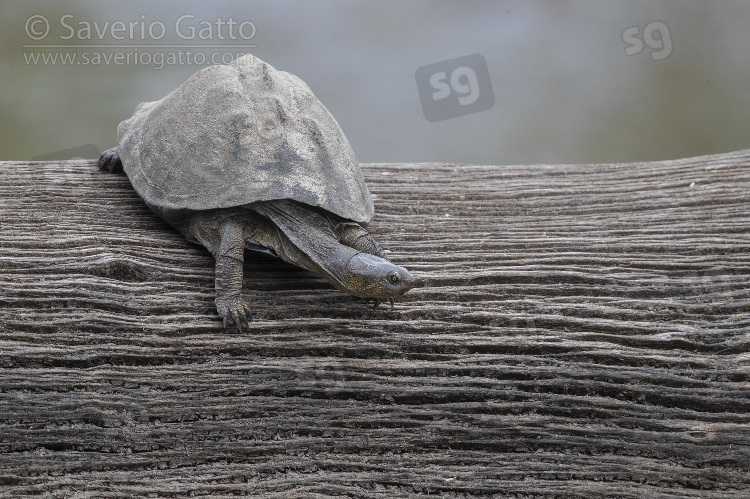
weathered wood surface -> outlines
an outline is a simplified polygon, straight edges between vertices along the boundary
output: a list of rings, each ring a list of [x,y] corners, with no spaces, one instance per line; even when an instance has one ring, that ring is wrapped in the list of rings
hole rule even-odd
[[[396,497],[429,495],[547,497],[741,497],[750,482],[750,150],[727,154],[664,162],[614,165],[472,166],[437,164],[371,164],[364,167],[378,210],[370,229],[396,262],[409,268],[421,283],[393,309],[369,310],[366,304],[338,292],[313,275],[273,261],[247,258],[245,287],[257,314],[248,334],[223,330],[213,308],[213,262],[207,252],[187,243],[143,206],[124,177],[96,172],[93,162],[0,163],[0,496],[46,494],[56,497],[313,496]]]

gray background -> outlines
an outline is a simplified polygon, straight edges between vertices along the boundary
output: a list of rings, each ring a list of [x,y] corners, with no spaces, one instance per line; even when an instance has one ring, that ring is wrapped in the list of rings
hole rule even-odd
[[[100,65],[26,64],[28,53],[44,51],[22,47],[37,43],[116,44],[254,44],[258,47],[244,50],[305,80],[341,124],[360,161],[439,161],[492,164],[637,161],[675,158],[750,147],[747,125],[750,115],[750,1],[659,0],[637,1],[572,0],[474,1],[260,1],[172,2],[41,1],[29,2],[4,0],[0,5],[0,160],[23,160],[91,143],[101,150],[115,145],[117,123],[131,115],[138,102],[159,99],[201,67],[187,64],[156,68],[140,65]],[[414,73],[421,66],[474,53],[486,57],[496,101],[491,110],[434,123],[424,119]],[[169,35],[161,40],[61,39],[60,16],[72,14],[68,23],[118,21],[164,22]],[[186,13],[196,16],[193,24],[220,18],[254,22],[257,30],[252,41],[180,40],[174,36],[174,21]],[[656,20],[668,26],[674,52],[661,62],[652,60],[648,50],[626,57],[622,32],[633,25],[642,28]],[[43,15],[51,22],[51,33],[40,43],[28,38],[24,25],[31,15]],[[78,53],[103,49],[85,48],[71,49]],[[174,52],[177,48],[143,49]]]

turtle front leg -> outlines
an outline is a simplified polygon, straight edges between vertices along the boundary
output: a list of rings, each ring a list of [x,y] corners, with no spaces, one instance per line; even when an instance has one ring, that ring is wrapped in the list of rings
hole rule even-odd
[[[336,236],[340,243],[362,252],[370,254],[387,260],[386,254],[379,245],[362,226],[354,222],[342,222],[335,225],[334,229]]]
[[[229,321],[234,324],[240,333],[243,324],[249,327],[249,321],[251,316],[250,307],[241,295],[243,283],[243,266],[245,242],[243,238],[243,230],[241,225],[235,221],[227,221],[220,227],[220,235],[221,239],[218,252],[216,254],[216,278],[215,282],[216,292],[216,297],[215,301],[218,313],[223,318],[224,328]]]

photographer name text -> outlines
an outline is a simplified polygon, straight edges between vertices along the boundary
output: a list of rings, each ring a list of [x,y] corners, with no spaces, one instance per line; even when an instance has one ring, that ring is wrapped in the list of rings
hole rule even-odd
[[[219,17],[211,20],[197,20],[195,14],[183,14],[170,24],[158,20],[148,21],[142,13],[139,20],[123,21],[94,21],[76,20],[74,15],[66,14],[57,19],[57,27],[61,32],[57,38],[62,43],[78,40],[107,40],[124,41],[149,40],[158,41],[164,39],[170,32],[168,25],[172,27],[171,31],[178,39],[187,41],[228,40],[233,41],[240,40],[247,41],[252,39],[256,33],[255,23],[247,20],[236,20],[231,17],[224,19]],[[28,18],[25,25],[26,34],[33,41],[55,41],[55,37],[51,36],[53,24],[46,16],[35,15]]]

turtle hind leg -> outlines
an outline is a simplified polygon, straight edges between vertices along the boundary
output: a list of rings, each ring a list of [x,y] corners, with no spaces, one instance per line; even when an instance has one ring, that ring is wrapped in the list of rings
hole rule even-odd
[[[339,242],[356,250],[386,259],[385,253],[379,245],[362,226],[354,222],[342,222],[337,224],[334,229]]]
[[[123,166],[120,158],[115,147],[102,152],[98,160],[98,166],[99,170],[106,170],[111,173],[119,173],[123,171]]]

